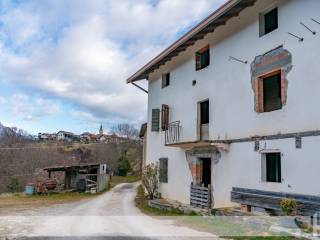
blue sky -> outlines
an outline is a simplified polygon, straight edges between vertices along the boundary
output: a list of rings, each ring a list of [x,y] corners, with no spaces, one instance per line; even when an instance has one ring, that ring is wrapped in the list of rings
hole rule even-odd
[[[5,125],[18,127],[34,134],[41,132],[55,132],[62,129],[80,133],[86,131],[97,132],[101,122],[107,130],[117,123],[130,123],[138,126],[146,120],[147,97],[145,93],[125,83],[125,79],[191,27],[222,4],[226,0],[199,0],[195,1],[191,0],[118,0],[46,0],[42,1],[32,0],[0,0],[0,121]]]

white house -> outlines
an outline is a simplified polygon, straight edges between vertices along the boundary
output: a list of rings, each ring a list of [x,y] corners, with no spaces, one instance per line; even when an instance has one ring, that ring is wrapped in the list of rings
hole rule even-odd
[[[71,142],[72,141],[77,140],[80,138],[73,133],[65,131],[59,131],[57,134],[57,140],[60,141],[67,141]]]
[[[144,66],[126,81],[137,86],[138,80],[148,79],[148,95],[147,163],[160,162],[160,189],[163,197],[198,206],[207,206],[217,208],[240,204],[278,210],[280,199],[287,197],[293,198],[305,206],[302,212],[308,214],[320,209],[320,157],[320,112],[318,108],[320,83],[320,0],[230,0]]]

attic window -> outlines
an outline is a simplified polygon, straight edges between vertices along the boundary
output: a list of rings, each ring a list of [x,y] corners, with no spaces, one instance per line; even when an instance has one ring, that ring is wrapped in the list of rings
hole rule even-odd
[[[209,45],[196,52],[195,58],[196,56],[196,71],[198,71],[204,68],[205,68],[210,65],[210,50]]]
[[[162,74],[162,88],[166,87],[170,85],[170,73],[164,73],[166,74]]]
[[[278,27],[278,9],[277,7],[267,12],[263,13],[260,14],[260,37],[265,35],[277,29]]]

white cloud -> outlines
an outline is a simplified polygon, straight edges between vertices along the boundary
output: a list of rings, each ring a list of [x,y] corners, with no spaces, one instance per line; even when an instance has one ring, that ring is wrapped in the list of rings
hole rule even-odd
[[[14,116],[18,116],[28,121],[35,120],[48,116],[54,115],[60,112],[60,107],[57,102],[51,100],[40,98],[31,98],[28,96],[24,94],[14,94],[11,98],[7,105]]]
[[[75,104],[82,111],[90,114],[89,118],[105,118],[122,121],[129,121],[135,123],[144,121],[146,108],[146,94],[126,84],[125,79],[138,68],[176,38],[177,34],[187,27],[204,17],[225,0],[199,0],[195,3],[191,0],[162,0],[153,5],[151,0],[128,0],[116,1],[82,0],[80,5],[78,0],[63,1],[59,0],[52,0],[43,2],[33,1],[22,3],[15,6],[7,4],[5,14],[0,15],[0,43],[0,77],[5,80],[49,94]],[[36,110],[28,105],[23,107],[32,113],[29,117],[34,118]],[[17,103],[16,109],[23,109]]]

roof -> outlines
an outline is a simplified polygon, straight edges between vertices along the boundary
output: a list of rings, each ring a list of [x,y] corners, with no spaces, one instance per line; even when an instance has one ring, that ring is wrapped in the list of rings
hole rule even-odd
[[[179,39],[154,58],[149,62],[130,77],[127,79],[127,83],[132,83],[136,81],[144,79],[148,79],[149,74],[156,70],[174,57],[178,56],[181,52],[186,50],[189,47],[195,44],[195,42],[204,38],[208,34],[214,32],[216,28],[220,26],[225,25],[227,21],[233,17],[238,16],[241,11],[250,6],[253,6],[257,0],[230,0],[227,2],[202,21]]]
[[[43,169],[46,171],[64,171],[70,169],[75,169],[91,167],[96,167],[101,166],[99,165],[104,163],[84,163],[82,164],[67,165],[63,166],[57,166],[47,167]]]
[[[62,131],[57,132],[59,133],[63,133],[69,135],[76,135],[74,133],[61,130]]]

